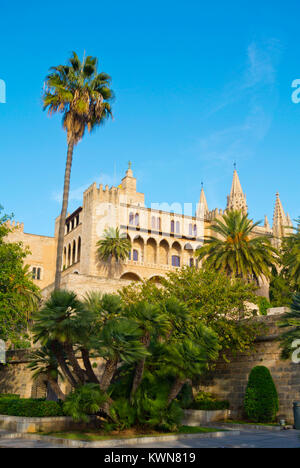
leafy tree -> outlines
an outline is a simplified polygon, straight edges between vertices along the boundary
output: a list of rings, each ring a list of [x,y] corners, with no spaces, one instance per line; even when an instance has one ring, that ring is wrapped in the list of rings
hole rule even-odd
[[[214,234],[205,239],[205,245],[197,251],[199,259],[203,259],[204,264],[215,270],[224,272],[231,277],[239,277],[246,280],[264,278],[270,278],[271,274],[271,268],[278,263],[277,252],[272,246],[269,238],[265,236],[256,236],[254,231],[259,222],[255,223],[240,211],[230,211],[223,215],[223,219],[216,219],[211,228]]]
[[[262,324],[249,320],[254,315],[248,304],[257,304],[256,287],[251,283],[247,283],[238,278],[230,279],[226,274],[216,272],[211,269],[200,269],[184,267],[177,271],[169,273],[162,283],[162,287],[158,287],[149,282],[136,283],[123,288],[120,292],[121,296],[126,304],[131,304],[138,300],[145,301],[155,304],[167,311],[169,318],[173,317],[174,327],[178,330],[186,329],[199,321],[205,325],[212,328],[217,334],[224,354],[226,350],[243,352],[249,349],[253,343],[255,338],[261,332]]]
[[[277,390],[269,370],[263,366],[258,366],[253,368],[250,374],[246,391],[244,403],[244,407],[246,415],[250,420],[250,421],[262,423],[269,423],[275,420],[279,407]]]
[[[85,133],[86,129],[90,132],[94,130],[99,126],[104,124],[112,114],[110,102],[113,97],[113,93],[110,87],[111,77],[104,72],[98,73],[97,68],[98,62],[96,58],[89,56],[84,58],[82,63],[74,51],[72,56],[69,60],[68,64],[52,67],[49,75],[47,76],[45,90],[43,97],[44,110],[48,110],[49,114],[60,113],[63,115],[63,126],[67,133],[67,141],[68,147],[64,183],[63,200],[59,226],[55,283],[55,290],[60,288],[62,264],[63,244],[66,217],[68,205],[70,181],[73,153],[74,148],[83,137]]]
[[[39,299],[39,290],[34,284],[28,270],[28,267],[24,266],[24,261],[29,253],[28,249],[23,247],[22,243],[15,243],[7,241],[7,236],[12,230],[7,223],[12,217],[4,215],[0,219],[0,338],[6,341],[13,347],[26,347],[30,346],[29,337],[27,334],[27,320],[32,312],[38,307]],[[2,210],[0,206],[0,215]]]

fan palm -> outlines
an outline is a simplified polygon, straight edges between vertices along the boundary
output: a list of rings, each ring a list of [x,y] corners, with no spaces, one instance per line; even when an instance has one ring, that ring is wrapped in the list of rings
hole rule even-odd
[[[151,337],[155,336],[156,337],[164,335],[170,330],[170,323],[166,314],[162,313],[157,306],[144,302],[140,302],[130,306],[127,312],[128,317],[132,318],[139,326],[142,333],[141,341],[147,350],[149,348]],[[143,377],[146,358],[145,357],[137,363],[134,376],[131,393],[131,397],[132,399],[141,382]]]
[[[28,368],[32,370],[33,374],[33,379],[36,380],[42,376],[49,384],[53,391],[60,400],[65,400],[65,396],[58,384],[58,378],[64,379],[59,369],[59,365],[57,360],[50,347],[49,346],[45,346],[41,348],[32,352],[30,356],[30,362]]]
[[[278,255],[276,249],[272,247],[270,240],[265,236],[255,236],[254,232],[259,222],[254,223],[247,216],[238,211],[230,211],[220,219],[216,219],[212,227],[212,231],[217,235],[210,236],[205,239],[205,245],[196,251],[199,259],[203,259],[205,265],[218,271],[225,271],[230,277],[240,277],[245,279],[254,278],[270,278],[271,274],[271,268],[278,263]]]
[[[85,378],[83,369],[78,364],[73,347],[78,344],[79,338],[83,332],[83,328],[88,325],[84,320],[84,314],[80,314],[80,318],[78,320],[78,312],[83,309],[83,304],[77,298],[75,293],[63,290],[56,290],[52,293],[50,298],[36,316],[33,330],[35,342],[39,341],[44,345],[50,342],[56,342],[60,344],[66,355],[72,368],[79,383],[84,383]]]
[[[131,242],[126,236],[126,234],[121,234],[119,228],[109,228],[104,231],[104,238],[97,242],[98,250],[98,255],[101,260],[106,261],[113,259],[117,262],[123,261],[127,259],[129,255],[131,248]]]
[[[118,365],[120,361],[130,364],[134,363],[149,355],[145,347],[140,340],[142,333],[137,323],[125,318],[115,318],[107,321],[100,334],[99,345],[99,352],[106,361],[105,369],[101,378],[100,385],[101,390],[107,391]]]
[[[185,337],[179,341],[176,340],[166,346],[162,358],[163,372],[176,378],[168,396],[168,406],[177,397],[185,383],[189,382],[194,378],[202,374],[204,370],[208,368],[209,362],[217,359],[219,354],[220,347],[217,334],[211,329],[200,323],[194,331],[194,338]]]
[[[43,104],[44,110],[48,110],[49,114],[60,113],[63,115],[63,126],[67,133],[67,141],[68,147],[64,181],[64,185],[62,209],[60,218],[57,251],[57,257],[55,281],[55,289],[59,289],[61,281],[62,259],[65,224],[69,195],[70,179],[73,155],[74,148],[83,137],[86,129],[90,132],[100,125],[104,124],[107,119],[112,116],[111,107],[109,102],[113,97],[113,93],[110,87],[110,76],[102,72],[98,74],[97,67],[97,59],[91,56],[84,58],[81,63],[77,55],[74,51],[67,65],[61,65],[50,68],[50,74],[46,77],[45,89],[43,97]]]

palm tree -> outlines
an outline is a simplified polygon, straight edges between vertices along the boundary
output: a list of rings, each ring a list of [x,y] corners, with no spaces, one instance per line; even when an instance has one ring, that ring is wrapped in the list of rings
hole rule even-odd
[[[61,378],[63,381],[63,376],[59,370],[59,365],[57,360],[50,347],[49,346],[45,346],[41,348],[32,352],[30,356],[30,362],[28,366],[33,372],[33,379],[36,380],[42,376],[49,384],[56,396],[60,399],[64,401],[66,397],[59,386],[58,382],[58,378]]]
[[[283,269],[282,274],[288,277],[289,281],[290,281],[296,290],[299,289],[300,283],[300,218],[296,219],[297,226],[295,232],[284,238],[282,246],[282,257]]]
[[[169,344],[165,348],[162,358],[162,366],[164,374],[173,376],[175,380],[168,397],[167,404],[170,405],[180,392],[184,384],[192,381],[192,379],[202,374],[208,367],[209,361],[214,361],[218,358],[219,352],[221,347],[218,342],[218,336],[213,330],[200,323],[191,336],[184,337],[179,341],[175,339]]]
[[[140,340],[141,336],[141,331],[136,323],[129,319],[125,318],[117,318],[107,321],[101,332],[99,342],[99,353],[107,361],[101,378],[100,385],[101,390],[106,392],[117,369],[118,363],[121,361],[130,364],[134,363],[144,358],[149,354]]]
[[[85,327],[89,325],[84,319],[86,314],[79,314],[84,308],[83,304],[78,300],[75,293],[63,290],[57,290],[52,293],[50,298],[36,316],[33,330],[35,342],[41,342],[42,346],[52,343],[52,349],[61,366],[62,370],[68,379],[74,382],[81,384],[85,382],[85,373],[78,363],[75,353],[74,348],[78,343]],[[74,372],[73,378],[70,377],[65,360],[61,353],[65,354]]]
[[[255,236],[255,229],[260,222],[255,223],[240,211],[230,211],[223,215],[223,219],[216,219],[212,227],[212,231],[216,234],[206,238],[204,246],[197,250],[198,259],[204,259],[204,265],[219,271],[223,271],[232,277],[240,277],[245,279],[254,278],[270,278],[272,267],[276,266],[278,262],[278,255],[276,249],[272,247],[270,240],[265,236]]]
[[[48,111],[50,115],[54,113],[61,113],[63,116],[63,126],[67,133],[67,141],[68,147],[64,181],[64,187],[62,208],[59,225],[55,282],[55,289],[59,289],[61,282],[62,259],[64,234],[69,195],[70,179],[73,155],[74,148],[83,137],[86,129],[90,132],[100,125],[103,125],[107,119],[112,116],[111,107],[109,102],[113,97],[113,93],[110,87],[111,78],[108,74],[102,72],[98,74],[97,67],[97,59],[91,56],[84,58],[82,63],[74,51],[67,65],[61,65],[51,68],[51,73],[46,77],[45,89],[43,97],[43,108]]]
[[[138,324],[142,334],[141,341],[147,350],[149,348],[151,339],[153,336],[157,338],[166,335],[169,330],[171,325],[166,313],[162,313],[157,306],[144,302],[139,302],[128,308],[126,315],[132,319]],[[144,357],[137,363],[134,376],[131,393],[131,399],[132,399],[138,388],[142,380],[144,372],[146,357]]]
[[[117,264],[126,260],[129,256],[131,249],[131,242],[123,232],[121,235],[119,228],[109,228],[104,231],[104,237],[97,242],[98,250],[98,256],[100,260],[105,261],[109,261],[114,260]]]

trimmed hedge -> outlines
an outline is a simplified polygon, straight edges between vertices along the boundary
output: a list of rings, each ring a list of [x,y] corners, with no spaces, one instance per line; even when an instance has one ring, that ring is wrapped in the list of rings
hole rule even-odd
[[[195,399],[192,404],[191,409],[200,410],[212,411],[223,410],[229,409],[230,405],[228,401],[224,400],[224,401],[217,400],[212,394],[201,391],[196,395]]]
[[[2,397],[0,400],[0,414],[5,415],[27,417],[53,417],[64,416],[62,406],[60,403],[53,401],[49,401],[38,399],[27,399],[15,398],[7,397],[9,398]]]
[[[278,394],[273,380],[269,370],[263,366],[258,366],[253,368],[250,374],[246,391],[244,403],[244,408],[246,416],[248,417],[250,421],[262,423],[270,423],[275,420],[279,407]]]
[[[228,401],[224,400],[225,401],[210,401],[194,402],[192,406],[192,409],[198,410],[213,411],[221,410],[225,410],[229,409],[230,405]]]

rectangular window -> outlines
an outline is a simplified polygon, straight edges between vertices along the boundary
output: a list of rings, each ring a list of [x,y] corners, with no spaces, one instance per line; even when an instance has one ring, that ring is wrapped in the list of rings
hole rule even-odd
[[[35,280],[36,278],[36,269],[34,266],[32,269],[32,279]]]

